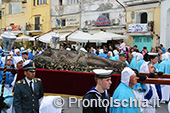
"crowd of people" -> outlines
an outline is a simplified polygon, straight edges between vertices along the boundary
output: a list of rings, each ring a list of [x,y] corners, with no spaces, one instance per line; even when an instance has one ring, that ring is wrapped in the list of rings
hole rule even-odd
[[[101,47],[97,47],[95,50],[93,47],[88,51],[91,53],[97,56],[106,58],[112,60],[118,60],[126,63],[128,65],[124,69],[121,74],[121,82],[114,92],[113,97],[113,101],[109,101],[114,102],[115,99],[119,99],[120,103],[125,99],[129,100],[130,98],[135,99],[138,101],[140,101],[146,98],[149,102],[149,106],[142,108],[144,107],[135,107],[134,102],[131,107],[127,101],[126,102],[126,107],[121,106],[117,107],[111,106],[109,111],[109,107],[103,107],[104,112],[97,112],[100,113],[156,113],[156,106],[153,102],[155,98],[158,99],[160,103],[164,103],[169,102],[170,96],[170,90],[169,85],[149,84],[136,83],[139,78],[140,80],[140,76],[137,76],[139,72],[142,73],[150,73],[150,75],[151,79],[154,75],[153,73],[157,73],[159,77],[163,74],[170,74],[170,48],[166,51],[162,44],[155,48],[153,47],[150,52],[147,49],[147,47],[143,47],[143,50],[141,51],[138,50],[137,45],[131,48],[132,47],[127,47],[125,43],[122,40],[119,47],[113,50],[112,46],[107,47],[105,46]],[[106,87],[106,83],[103,83],[107,79],[112,77],[103,75],[108,75],[110,74],[108,73],[103,74],[102,72],[98,74],[94,72],[95,74],[100,75],[101,73],[102,77],[98,77],[96,76],[95,80],[98,79],[102,82],[96,81],[96,86],[88,92],[85,94],[84,99],[88,99],[90,100],[96,98],[99,98],[103,100],[106,99],[107,95],[107,89],[109,89],[111,82],[108,81],[108,87]],[[83,113],[94,113],[98,111],[98,107],[83,107]],[[91,97],[89,96],[92,95],[96,95],[96,92],[98,92],[96,97],[95,96]],[[97,88],[100,83],[100,90]],[[95,90],[95,92],[91,92],[91,90]],[[114,105],[116,103],[111,103]],[[92,105],[94,104],[93,102]]]
[[[43,95],[43,90],[41,82],[41,80],[33,77],[35,77],[35,65],[33,68],[33,63],[32,59],[36,56],[41,54],[45,51],[44,50],[42,47],[39,51],[35,45],[31,51],[31,49],[27,49],[25,45],[24,47],[19,48],[21,49],[15,47],[13,48],[12,49],[7,57],[7,59],[5,59],[5,55],[4,51],[0,46],[0,55],[1,53],[0,60],[0,67],[4,68],[5,63],[7,66],[7,68],[11,68],[13,70],[10,72],[6,71],[5,76],[5,85],[3,98],[1,95],[0,98],[0,103],[1,113],[25,113],[32,112],[32,110],[38,113],[39,109],[39,107],[38,103],[39,103],[38,99],[40,99]],[[25,86],[19,82],[16,81],[17,77],[17,71],[16,73],[15,69],[24,68],[24,74],[26,77],[21,81],[24,81],[25,84],[29,84],[31,80],[33,82],[32,84],[33,88],[32,90],[34,91],[34,84],[35,84],[40,87],[36,87],[37,91],[36,89],[35,93],[41,93],[42,94],[32,95],[35,92],[32,92],[28,93],[28,91],[29,87]],[[3,75],[4,71],[0,71],[0,80],[1,86],[0,84],[0,89],[1,91],[3,80]],[[14,90],[14,85],[15,87],[14,95],[12,95],[12,91]],[[22,95],[30,97],[30,99],[25,98]],[[28,110],[23,109],[23,107],[25,104],[25,108]],[[30,104],[33,104],[31,105],[27,105],[27,102]],[[17,109],[14,109],[14,105],[15,107]],[[23,94],[21,93],[22,91],[23,93]],[[31,101],[29,102],[28,102],[29,100]]]
[[[149,53],[146,46],[142,48],[144,49],[140,52],[137,46],[131,47],[126,46],[125,42],[120,41],[120,46],[114,49],[111,45],[107,47],[108,46],[102,46],[95,48],[91,47],[87,50],[81,46],[80,50],[93,54],[97,56],[112,60],[118,60],[127,64],[127,68],[126,66],[121,73],[121,82],[115,91],[113,95],[113,102],[116,98],[123,102],[123,99],[129,99],[130,97],[139,101],[146,98],[149,102],[149,107],[144,108],[142,107],[135,107],[134,103],[131,107],[121,107],[107,106],[105,102],[98,106],[83,107],[83,113],[145,113],[156,113],[155,103],[154,105],[153,99],[158,98],[160,102],[169,102],[170,94],[170,90],[169,85],[147,84],[137,83],[137,80],[141,77],[137,76],[139,72],[145,73],[149,73],[152,77],[152,73],[156,73],[160,76],[163,74],[170,74],[170,69],[169,71],[170,63],[170,49],[166,50],[161,43],[159,47],[154,48],[154,46]],[[36,71],[34,62],[32,60],[35,56],[43,53],[44,49],[39,50],[35,47],[31,50],[25,47],[21,47],[20,49],[14,47],[7,58],[7,62],[5,59],[2,48],[0,49],[1,57],[0,67],[4,67],[5,64],[7,64],[7,68],[11,68],[14,69],[10,72],[6,72],[5,84],[4,95],[0,97],[1,112],[4,113],[6,112],[11,113],[15,112],[18,113],[39,113],[39,107],[38,102],[41,97],[43,97],[43,87],[40,79],[35,77],[35,71]],[[96,85],[84,95],[83,100],[99,99],[103,100],[107,100],[111,101],[109,93],[107,91],[110,87],[112,83],[110,74],[112,73],[112,70],[96,69],[92,71],[95,73],[95,79]],[[24,72],[25,78],[16,82],[17,74],[15,69],[24,68]],[[3,71],[0,71],[0,82],[3,83]],[[66,50],[71,51],[76,51],[76,47],[73,46],[72,48],[66,48]],[[11,94],[15,85],[14,95]],[[2,87],[0,84],[0,91]],[[10,106],[15,106],[11,108]]]

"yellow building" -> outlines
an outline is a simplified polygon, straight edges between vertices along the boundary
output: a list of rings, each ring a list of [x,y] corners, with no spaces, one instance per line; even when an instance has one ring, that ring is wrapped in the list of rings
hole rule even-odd
[[[152,0],[149,2],[148,2],[144,0],[143,2],[135,3],[130,3],[126,2],[127,8],[126,18],[127,20],[127,34],[129,37],[126,41],[127,45],[128,45],[132,46],[137,45],[139,50],[142,51],[143,47],[147,47],[147,48],[150,53],[151,48],[157,46],[158,43],[157,43],[160,33],[160,19],[161,5],[159,2],[159,0]]]
[[[10,25],[12,26],[14,31],[12,31],[18,35],[22,34],[31,35],[31,36],[41,34],[50,30],[51,30],[50,13],[50,0],[12,0],[11,2],[3,3],[2,4],[1,10],[2,12],[2,20],[1,22],[2,26],[1,28],[5,30],[6,27]]]

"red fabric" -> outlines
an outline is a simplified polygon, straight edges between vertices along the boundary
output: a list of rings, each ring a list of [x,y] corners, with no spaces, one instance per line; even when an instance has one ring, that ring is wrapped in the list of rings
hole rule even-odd
[[[36,69],[36,78],[41,78],[45,94],[46,93],[53,93],[64,94],[75,95],[82,96],[94,86],[95,86],[94,75],[94,73],[79,72],[65,71],[56,70],[42,69]],[[109,92],[112,97],[114,91],[120,82],[120,75],[113,74],[111,75],[112,83]],[[24,78],[25,77],[23,71],[23,69],[20,69],[18,73],[17,81],[18,80],[20,80]]]

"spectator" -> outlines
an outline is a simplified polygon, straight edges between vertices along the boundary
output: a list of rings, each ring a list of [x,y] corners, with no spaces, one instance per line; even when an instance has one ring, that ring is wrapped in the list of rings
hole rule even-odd
[[[149,61],[149,59],[147,47],[143,47],[143,49],[142,53],[144,57],[145,62],[146,61]]]
[[[72,46],[71,51],[76,51],[76,47],[74,46]]]
[[[156,49],[158,49],[158,52],[159,56],[163,54],[164,53],[160,46]]]
[[[152,47],[150,53],[156,53],[156,48],[154,47]]]
[[[135,52],[139,52],[138,48],[137,50],[137,45],[133,45],[135,46],[133,48]]]
[[[119,49],[117,47],[113,52],[114,56],[118,55],[119,53]]]
[[[20,51],[19,49],[15,49],[15,53],[14,56],[21,56]]]
[[[34,45],[32,53],[34,56],[38,54],[39,52],[36,45],[35,47]]]
[[[170,52],[170,47],[168,50],[169,54]]]
[[[163,52],[166,53],[166,51],[162,44],[160,44],[160,46]]]
[[[128,52],[128,59],[127,59],[129,63],[130,63],[133,57],[132,52],[134,52],[134,49],[132,48],[130,48],[130,52]]]
[[[120,42],[120,44],[119,48],[121,52],[125,52],[126,50],[126,46],[125,41],[124,43],[122,39]]]

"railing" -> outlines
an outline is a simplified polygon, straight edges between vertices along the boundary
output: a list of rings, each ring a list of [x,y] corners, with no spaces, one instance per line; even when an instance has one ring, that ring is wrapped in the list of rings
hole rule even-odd
[[[41,24],[28,24],[30,25],[26,25],[26,30],[43,30],[43,25]]]
[[[155,3],[160,1],[158,0],[126,0],[128,1],[124,1],[123,3],[129,6],[132,5],[142,4]]]
[[[155,22],[151,21],[145,24],[139,23],[141,24],[128,24],[128,32],[149,32],[149,31],[153,32],[154,30],[154,23]]]

